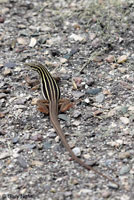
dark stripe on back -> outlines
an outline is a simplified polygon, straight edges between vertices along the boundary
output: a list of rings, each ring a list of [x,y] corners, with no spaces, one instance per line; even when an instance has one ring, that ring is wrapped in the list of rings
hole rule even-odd
[[[44,94],[46,98],[48,101],[55,100],[53,99],[59,100],[60,98],[60,91],[59,87],[56,82],[55,80],[48,71],[42,64],[38,63],[35,63],[31,64],[33,63],[29,64],[31,63],[27,64],[33,69],[39,73],[41,77],[41,85],[43,96]]]

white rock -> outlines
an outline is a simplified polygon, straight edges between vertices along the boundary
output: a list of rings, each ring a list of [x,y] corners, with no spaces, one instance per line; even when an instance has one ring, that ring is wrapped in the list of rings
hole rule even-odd
[[[76,41],[80,41],[80,42],[85,40],[85,36],[81,35],[71,34],[70,39],[72,39]]]
[[[31,38],[29,45],[29,47],[34,47],[36,45],[37,41],[35,38]]]
[[[80,148],[76,147],[72,149],[72,150],[76,156],[80,156],[81,154]]]
[[[126,117],[120,117],[121,122],[124,124],[129,124],[129,119]]]

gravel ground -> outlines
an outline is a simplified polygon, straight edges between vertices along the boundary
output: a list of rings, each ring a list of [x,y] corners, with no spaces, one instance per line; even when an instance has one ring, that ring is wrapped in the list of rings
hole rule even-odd
[[[2,200],[6,199],[65,200],[101,200],[105,199],[112,200],[134,200],[134,194],[134,94],[133,85],[134,79],[133,75],[134,67],[134,41],[133,37],[134,33],[134,1],[108,0],[89,1],[84,0],[74,1],[58,0],[35,0],[31,1],[27,0],[0,0],[0,106],[0,197]],[[49,117],[38,111],[36,107],[36,103],[38,99],[42,98],[40,88],[36,83],[39,78],[37,73],[30,70],[23,64],[30,61],[36,61],[46,65],[49,71],[60,78],[59,84],[61,89],[62,96],[76,102],[74,107],[65,113],[59,115],[61,126],[71,147],[77,156],[99,171],[112,178],[119,184],[119,187],[91,171],[88,171],[72,160],[61,143],[59,138],[50,123]]]

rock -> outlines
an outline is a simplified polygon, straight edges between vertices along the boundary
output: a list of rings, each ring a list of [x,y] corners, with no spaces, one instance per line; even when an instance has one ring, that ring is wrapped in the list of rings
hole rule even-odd
[[[81,189],[80,190],[78,193],[80,195],[85,194],[89,194],[89,196],[92,192],[92,190],[90,189],[83,189],[85,188]]]
[[[18,38],[17,39],[18,44],[23,45],[27,45],[27,41],[26,38],[20,37]]]
[[[115,61],[115,59],[114,55],[109,55],[105,60],[110,63],[111,63]]]
[[[122,165],[122,169],[121,167],[119,174],[120,172],[120,176],[121,175],[127,174],[130,170],[130,167],[127,165],[123,166]]]
[[[129,119],[126,117],[120,117],[121,122],[126,125],[129,124]]]
[[[117,184],[110,182],[108,185],[108,187],[114,189],[118,189],[119,186]]]
[[[72,149],[72,150],[76,156],[80,156],[81,154],[80,148],[76,147]]]
[[[87,104],[91,103],[90,102],[89,98],[87,98],[83,101]]]
[[[120,146],[124,144],[124,141],[120,139],[117,139],[119,140],[107,142],[107,144],[113,147],[119,148]]]
[[[27,106],[23,105],[14,105],[14,109],[18,109],[18,110],[21,109],[22,109],[22,110],[27,108]],[[16,112],[17,115],[17,110]]]
[[[37,105],[37,103],[39,99],[37,98],[33,98],[31,102],[31,105]]]
[[[123,55],[119,57],[118,58],[117,63],[119,64],[123,63],[127,61],[127,55]]]
[[[52,145],[51,144],[50,142],[44,142],[43,146],[45,150],[46,149],[50,149]]]
[[[76,97],[78,99],[84,96],[85,94],[85,93],[77,91],[73,91],[73,95],[75,99]]]
[[[7,76],[12,74],[12,72],[10,68],[7,68],[1,73],[5,76]]]
[[[90,34],[89,32],[89,36],[90,40],[94,40],[96,36],[96,34],[91,32]]]
[[[34,47],[36,45],[37,41],[35,38],[31,38],[29,45],[29,47]]]
[[[98,38],[96,38],[92,41],[91,45],[96,48],[100,46],[101,42],[102,41]]]
[[[78,120],[74,120],[76,121],[72,122],[72,125],[77,126],[79,126],[81,123],[82,122]]]
[[[8,3],[10,1],[8,0],[0,0],[0,4],[4,3]]]
[[[14,137],[12,140],[13,145],[14,144],[18,143],[19,139],[18,137]]]
[[[125,194],[123,194],[120,199],[121,200],[130,200],[134,199],[134,195],[132,198],[132,196],[130,197],[129,195]]]
[[[34,149],[36,148],[36,144],[29,144],[25,145],[26,150],[27,149],[31,149],[29,150]]]
[[[0,156],[0,160],[5,159],[11,156],[12,155],[8,152],[1,152]]]
[[[17,161],[19,165],[23,168],[27,168],[27,164],[25,160],[24,161],[24,157],[23,159],[21,156],[17,158]]]
[[[65,58],[60,58],[60,63],[63,64],[67,62],[67,59]]]
[[[33,160],[31,163],[32,166],[42,167],[44,164],[44,162],[36,160]]]
[[[102,197],[105,198],[109,198],[111,196],[111,192],[109,190],[106,190],[102,191]]]
[[[123,67],[119,67],[118,69],[121,73],[125,73],[127,69]]]
[[[15,63],[11,61],[12,62],[5,63],[4,66],[6,68],[13,68],[17,65]]]
[[[7,96],[8,95],[4,93],[0,93],[0,99],[4,98],[4,100]]]
[[[74,110],[73,115],[74,118],[77,118],[81,116],[81,112],[77,110]]]
[[[128,112],[128,107],[126,106],[122,106],[120,109],[120,111],[124,114]]]
[[[46,41],[47,44],[51,46],[55,44],[60,43],[62,40],[63,39],[59,36],[55,37],[52,37]]]
[[[26,102],[26,98],[24,97],[20,97],[18,98],[14,101],[16,105],[24,105]]]
[[[119,159],[121,159],[130,158],[131,156],[130,152],[122,152],[120,153],[119,154]]]
[[[43,136],[40,134],[35,134],[37,135],[33,135],[31,138],[32,140],[37,141],[42,141],[43,140]]]
[[[51,49],[50,51],[52,56],[56,57],[57,55],[57,57],[60,56],[61,53],[60,52],[58,49]]]
[[[72,196],[72,192],[71,191],[68,191],[64,192],[65,199],[66,198]]]
[[[74,141],[69,141],[68,143],[71,149],[74,148],[75,148],[75,146],[76,142]]]
[[[101,93],[97,95],[96,98],[96,102],[101,103],[104,101],[105,97],[103,93]]]
[[[59,113],[58,118],[64,121],[68,121],[68,118],[66,114],[60,114]]]
[[[73,33],[74,34],[71,34],[69,38],[73,40],[81,42],[86,40],[85,36],[83,35],[77,35]]]
[[[118,64],[116,63],[112,63],[111,66],[112,69],[116,69],[118,66]]]
[[[4,17],[0,17],[0,23],[4,23],[5,19]]]
[[[93,89],[88,89],[86,92],[86,94],[92,95],[96,95],[102,91],[102,88],[97,88]]]

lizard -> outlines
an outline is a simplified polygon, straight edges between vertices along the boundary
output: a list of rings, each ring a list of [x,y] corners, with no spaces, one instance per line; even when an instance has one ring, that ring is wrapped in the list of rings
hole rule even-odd
[[[40,111],[43,109],[43,112],[47,114],[49,113],[50,120],[56,132],[60,138],[63,144],[66,149],[70,154],[73,160],[74,160],[78,163],[83,167],[87,169],[87,170],[91,170],[108,180],[112,182],[117,185],[118,185],[113,179],[107,176],[99,171],[88,165],[76,156],[70,147],[60,126],[60,124],[58,118],[58,104],[61,104],[62,102],[61,98],[60,89],[56,81],[52,76],[45,66],[40,63],[32,62],[31,63],[27,63],[24,65],[28,66],[39,73],[41,80],[41,89],[43,97],[45,100],[41,102],[41,100],[37,103]]]

